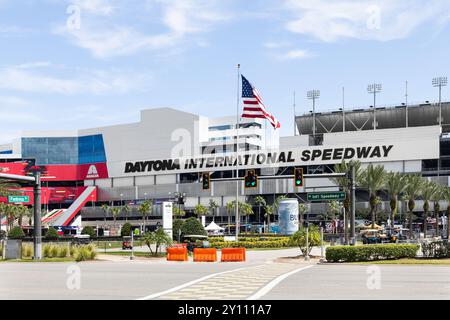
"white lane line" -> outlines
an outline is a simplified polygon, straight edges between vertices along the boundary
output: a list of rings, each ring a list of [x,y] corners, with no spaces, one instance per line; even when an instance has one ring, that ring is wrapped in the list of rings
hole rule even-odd
[[[247,300],[255,300],[259,299],[264,296],[268,293],[276,286],[282,281],[292,275],[299,272],[310,268],[314,266],[315,265],[311,265],[305,267],[299,268],[287,273],[281,275],[276,278],[270,282],[258,291],[251,296],[246,299]]]
[[[242,270],[246,269],[248,268],[237,268],[239,269],[235,269],[218,273],[211,274],[195,280],[186,283],[176,287],[157,293],[153,294],[141,298],[135,299],[138,300],[149,300],[154,299],[161,296],[175,292],[187,287],[191,286],[195,284],[211,278],[217,276]]]

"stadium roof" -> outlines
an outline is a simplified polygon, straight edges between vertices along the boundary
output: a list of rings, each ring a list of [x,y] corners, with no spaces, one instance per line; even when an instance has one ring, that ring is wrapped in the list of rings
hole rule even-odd
[[[352,131],[373,130],[374,120],[375,116],[377,124],[377,129],[401,128],[408,127],[431,126],[439,124],[439,103],[423,103],[425,104],[412,105],[407,107],[403,105],[392,107],[382,107],[374,109],[373,107],[363,109],[345,110],[345,113],[341,110],[323,113],[315,113],[316,123],[316,134],[339,132],[343,132],[343,120],[345,115],[345,131]],[[311,113],[300,116],[296,116],[296,124],[301,135],[313,135],[313,114]],[[442,104],[442,122],[443,132],[450,132],[450,102],[446,102]]]

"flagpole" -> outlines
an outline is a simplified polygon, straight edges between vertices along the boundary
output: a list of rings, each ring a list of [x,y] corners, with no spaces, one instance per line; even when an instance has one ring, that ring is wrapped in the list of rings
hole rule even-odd
[[[239,210],[239,188],[240,184],[239,177],[239,126],[240,120],[239,122],[240,100],[240,63],[237,66],[237,103],[236,108],[237,106],[236,123],[236,179],[237,177],[236,184],[236,191],[235,214],[235,231],[236,241],[238,241],[239,231],[240,231]]]

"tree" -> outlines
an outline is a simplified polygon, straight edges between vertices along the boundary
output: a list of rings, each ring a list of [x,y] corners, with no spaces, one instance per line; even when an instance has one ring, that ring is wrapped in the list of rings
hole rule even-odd
[[[266,201],[264,197],[260,196],[256,196],[254,199],[254,203],[258,208],[258,222],[262,221],[261,220],[261,208],[265,206],[266,205]]]
[[[390,199],[391,217],[390,216],[391,222],[391,227],[395,226],[394,225],[394,220],[398,210],[398,198],[399,194],[405,190],[406,185],[405,180],[405,176],[400,173],[391,172],[386,175],[386,179],[385,188],[389,195]]]
[[[7,197],[10,195],[15,195],[20,194],[17,190],[13,190],[21,187],[20,186],[20,185],[3,180],[0,179],[0,197]]]
[[[361,176],[363,172],[361,168],[361,163],[358,161],[354,161],[346,162],[344,161],[339,164],[336,164],[334,170],[335,173],[345,173],[347,176],[334,178],[330,179],[337,185],[342,188],[342,189],[346,194],[346,198],[343,203],[344,209],[345,221],[349,221],[351,200],[351,195],[350,180],[348,179],[348,175],[352,167],[356,168],[355,169],[355,176],[354,178],[357,183],[361,180]],[[344,231],[346,243],[348,243],[348,224],[344,224]]]
[[[191,217],[186,220],[181,227],[182,234],[185,235],[207,235],[207,233],[202,225],[197,218]]]
[[[443,198],[447,203],[447,211],[446,209],[447,217],[447,238],[450,238],[450,187],[444,187],[442,191],[442,194]]]
[[[248,203],[242,203],[240,207],[240,211],[245,218],[246,216],[246,224],[248,224],[250,215],[254,215],[254,213],[252,205]]]
[[[59,235],[56,229],[52,227],[49,227],[49,228],[45,235],[45,239],[50,240],[55,240],[59,238]]]
[[[131,211],[132,213],[132,208],[128,205],[127,204],[122,207],[122,210],[125,214],[125,218],[127,222],[128,220],[128,215]]]
[[[117,218],[120,214],[122,210],[122,208],[118,207],[114,207],[110,209],[111,213],[113,217],[114,230],[116,230],[116,224]]]
[[[173,235],[173,239],[179,239],[181,228],[184,222],[181,219],[177,219],[173,221],[173,227],[172,225]]]
[[[227,217],[228,223],[228,232],[230,235],[231,231],[231,215],[234,210],[235,206],[235,200],[233,201],[231,201],[226,204]]]
[[[207,208],[201,204],[199,204],[194,208],[194,212],[197,216],[198,217],[206,215],[208,212],[208,208]]]
[[[269,205],[265,205],[267,206],[264,206],[265,211],[265,215],[264,216],[267,220],[267,233],[269,232],[270,220],[271,215],[273,215],[274,209],[274,207]]]
[[[21,227],[17,226],[16,226],[9,231],[8,236],[9,238],[14,239],[21,239],[25,237],[25,234]]]
[[[303,254],[304,255],[308,254],[309,255],[313,247],[321,245],[321,239],[320,232],[318,227],[314,225],[310,225],[308,229],[308,237],[306,237],[306,228],[302,226],[297,232],[292,235],[290,240],[292,244],[297,245],[300,249]],[[306,239],[308,239],[308,249],[306,245],[307,242]]]
[[[106,226],[106,221],[109,210],[110,212],[110,208],[107,204],[103,204],[101,207],[102,209],[105,213],[105,224]]]
[[[409,222],[410,237],[412,240],[413,234],[412,235],[413,228],[413,211],[415,208],[415,200],[421,195],[422,187],[424,180],[421,176],[417,175],[411,175],[406,177],[405,188],[406,197],[408,198]]]
[[[143,218],[143,226],[144,234],[146,229],[146,224],[147,216],[151,214],[153,210],[153,201],[151,200],[146,200],[139,206],[138,211],[142,216]]]
[[[424,217],[423,215],[424,225],[424,236],[426,239],[427,233],[428,221],[427,221],[429,209],[430,209],[429,201],[434,197],[434,195],[437,191],[437,186],[434,182],[426,180],[422,185],[421,193],[424,203],[423,207],[424,211]]]
[[[370,211],[372,223],[372,228],[375,228],[376,211],[378,207],[377,194],[385,185],[386,173],[383,166],[379,165],[375,166],[371,164],[361,173],[360,179],[360,185],[364,188],[368,190],[369,194]]]
[[[150,232],[146,233],[142,236],[141,241],[145,243],[148,247],[152,256],[157,256],[160,250],[160,249],[163,245],[168,246],[172,243],[172,240],[170,236],[161,228],[154,232]],[[152,245],[153,246],[154,245],[155,246],[155,250],[153,251]]]
[[[433,202],[433,207],[436,221],[435,222],[436,237],[438,237],[440,233],[439,225],[439,221],[440,215],[439,217],[440,209],[440,205],[439,201],[442,199],[443,195],[443,189],[441,185],[436,184],[435,192],[431,198]]]
[[[304,203],[300,203],[298,208],[299,216],[299,225],[302,226],[303,224],[304,218],[304,214],[307,213],[308,209],[308,208]]]
[[[96,232],[92,226],[88,226],[84,227],[81,233],[81,234],[85,235],[89,235],[92,238],[96,236]]]
[[[174,206],[176,207],[173,207],[173,215],[174,215],[176,219],[183,217],[186,215],[186,212],[182,209],[178,207]]]
[[[214,221],[217,208],[219,207],[218,203],[212,199],[210,199],[208,209],[211,213],[212,218],[213,216],[213,221]]]
[[[127,223],[124,224],[121,229],[121,233],[120,231],[122,237],[127,236],[131,236],[132,226],[131,224],[127,222]]]

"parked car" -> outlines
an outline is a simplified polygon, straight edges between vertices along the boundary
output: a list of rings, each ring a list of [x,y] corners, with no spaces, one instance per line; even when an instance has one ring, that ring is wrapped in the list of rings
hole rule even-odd
[[[75,245],[82,245],[89,244],[91,242],[90,235],[83,235],[79,234],[81,235],[76,235],[73,237],[72,244]]]
[[[384,238],[379,230],[375,229],[367,229],[361,231],[361,235],[363,244],[377,244],[382,243],[383,239]]]

